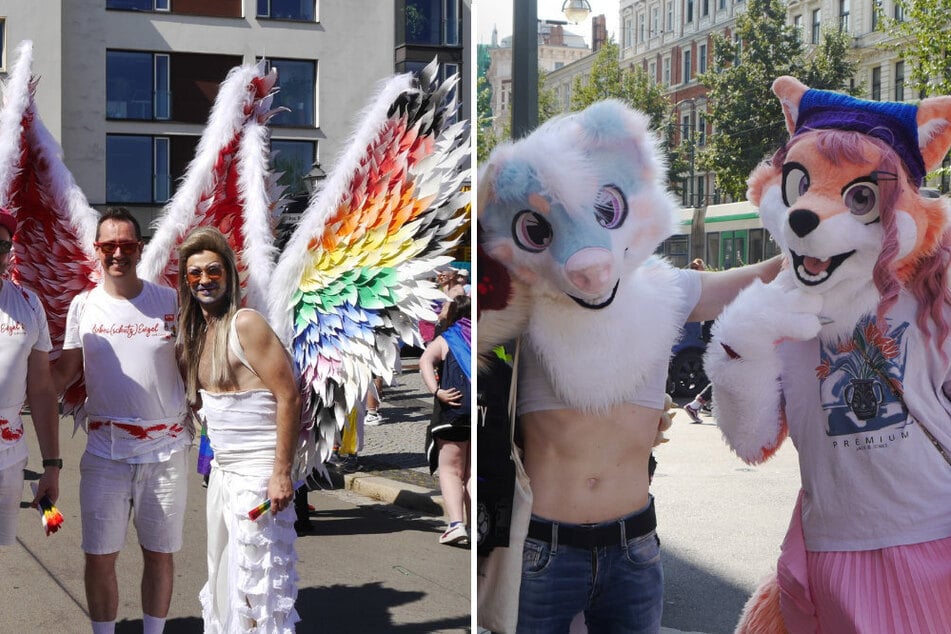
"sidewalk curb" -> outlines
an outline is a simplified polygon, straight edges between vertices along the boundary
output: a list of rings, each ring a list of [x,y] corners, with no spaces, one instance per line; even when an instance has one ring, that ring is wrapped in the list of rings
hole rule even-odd
[[[425,514],[440,517],[445,515],[445,508],[442,496],[432,490],[387,478],[366,473],[341,473],[337,470],[330,468],[329,472],[335,489],[343,489],[390,504]]]

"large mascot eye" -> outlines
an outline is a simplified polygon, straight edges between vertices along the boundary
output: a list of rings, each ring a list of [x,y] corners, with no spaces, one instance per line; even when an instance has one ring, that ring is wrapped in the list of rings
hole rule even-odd
[[[518,212],[513,221],[512,230],[514,240],[519,247],[527,251],[537,253],[545,250],[551,243],[553,236],[553,231],[550,224],[542,215],[535,211],[526,209]]]
[[[595,200],[595,215],[597,220],[600,225],[608,229],[613,229],[617,228],[623,224],[626,218],[628,211],[627,201],[620,189],[613,185],[605,185],[598,193]]]
[[[786,163],[783,168],[783,201],[787,207],[791,207],[800,196],[804,195],[809,188],[810,182],[808,173],[803,166],[797,163]]]
[[[868,182],[858,182],[846,188],[843,194],[843,200],[853,215],[859,220],[866,224],[876,221],[879,217],[879,202],[878,187],[876,184]]]

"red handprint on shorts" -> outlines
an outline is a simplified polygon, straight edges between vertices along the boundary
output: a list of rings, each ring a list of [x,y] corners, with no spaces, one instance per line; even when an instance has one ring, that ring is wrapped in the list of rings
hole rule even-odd
[[[23,428],[21,423],[17,430],[10,427],[10,421],[0,418],[0,439],[7,442],[11,442],[19,440],[23,434]]]

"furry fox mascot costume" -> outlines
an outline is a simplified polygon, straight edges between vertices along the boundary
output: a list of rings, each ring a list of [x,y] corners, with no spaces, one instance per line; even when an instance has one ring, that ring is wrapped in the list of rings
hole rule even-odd
[[[951,246],[947,200],[924,197],[919,190],[926,172],[940,165],[951,145],[951,97],[927,98],[918,105],[863,101],[828,91],[811,90],[792,77],[780,77],[772,86],[783,108],[791,140],[750,176],[748,195],[788,260],[788,267],[770,284],[753,283],[718,318],[704,364],[715,390],[715,414],[727,442],[746,463],[759,463],[772,455],[788,433],[798,449],[802,487],[778,565],[777,579],[767,581],[748,603],[738,632],[951,632],[951,306],[948,285]]]

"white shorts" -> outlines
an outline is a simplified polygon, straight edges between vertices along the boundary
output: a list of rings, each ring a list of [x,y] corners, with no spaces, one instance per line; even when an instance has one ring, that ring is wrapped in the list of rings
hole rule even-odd
[[[16,464],[0,471],[0,546],[7,546],[15,543],[19,514],[19,508],[23,495],[24,471],[27,461],[26,457]],[[39,515],[31,508],[30,512],[36,514],[37,525],[39,523]]]
[[[181,550],[187,497],[187,476],[186,459],[188,451],[183,449],[172,454],[168,461],[155,463],[131,464],[99,457],[87,452],[83,454],[80,465],[80,506],[82,518],[82,550],[89,554],[109,554],[121,551],[124,545],[130,515],[136,528],[140,545],[147,550],[160,553],[173,553]]]

